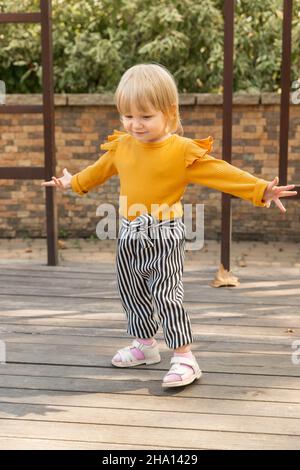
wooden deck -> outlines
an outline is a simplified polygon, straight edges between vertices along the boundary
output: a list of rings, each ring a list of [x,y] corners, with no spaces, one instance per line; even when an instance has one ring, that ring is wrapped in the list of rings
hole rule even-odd
[[[111,357],[119,347],[128,345],[130,341],[126,336],[124,316],[116,288],[115,267],[110,264],[79,266],[52,267],[12,263],[0,266],[0,339],[6,343],[6,364],[0,365],[0,449],[265,449],[300,449],[300,366],[292,363],[292,342],[300,338],[300,275],[285,275],[273,269],[263,269],[254,275],[245,270],[239,288],[209,288],[215,269],[200,271],[189,270],[184,274],[185,302],[191,317],[195,337],[194,350],[204,374],[200,381],[183,389],[163,391],[161,387],[162,377],[169,367],[170,351],[165,347],[161,331],[158,336],[163,360],[158,365],[128,369],[116,369],[110,365]]]

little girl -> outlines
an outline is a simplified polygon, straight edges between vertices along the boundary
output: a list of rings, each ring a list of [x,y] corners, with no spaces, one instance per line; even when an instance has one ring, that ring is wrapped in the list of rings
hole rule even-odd
[[[157,342],[154,337],[161,322],[166,345],[174,351],[169,372],[164,376],[162,384],[163,388],[185,386],[201,376],[201,371],[191,350],[192,336],[190,321],[183,304],[183,286],[182,281],[185,239],[185,226],[182,220],[183,212],[181,200],[188,183],[196,183],[228,193],[249,201],[256,206],[269,207],[272,199],[283,213],[285,209],[278,198],[297,194],[292,189],[295,185],[277,187],[278,177],[271,182],[258,178],[224,161],[210,156],[213,138],[193,139],[184,137],[179,115],[178,92],[174,78],[164,66],[153,63],[135,65],[126,71],[120,81],[115,94],[116,104],[125,132],[115,130],[100,147],[106,152],[94,163],[73,176],[64,168],[62,178],[52,177],[52,181],[42,182],[42,186],[54,186],[62,190],[70,188],[81,196],[118,173],[120,180],[120,209],[121,222],[117,245],[117,280],[120,297],[128,322],[127,333],[135,338],[130,346],[120,349],[111,361],[115,367],[131,367],[143,364],[155,364],[161,361]],[[159,323],[154,314],[154,306],[157,311]]]

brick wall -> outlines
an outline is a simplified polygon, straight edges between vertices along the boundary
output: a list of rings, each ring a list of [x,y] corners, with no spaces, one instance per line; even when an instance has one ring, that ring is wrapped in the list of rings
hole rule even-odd
[[[114,129],[122,129],[111,95],[55,95],[55,115],[57,176],[61,175],[63,167],[67,167],[71,173],[75,173],[96,161],[100,152],[99,146]],[[234,99],[233,122],[233,164],[257,176],[269,180],[278,174],[279,128],[279,95],[265,93],[260,95],[236,95]],[[45,210],[45,189],[41,187],[39,180],[1,180],[0,193],[0,238],[27,237],[33,238],[46,236]],[[275,240],[298,241],[300,229],[299,202],[285,199],[287,212],[284,216],[275,206],[268,210],[255,207],[246,201],[232,199],[232,231],[234,240]],[[43,128],[41,115],[29,114],[0,114],[0,166],[43,166]],[[117,177],[113,177],[103,185],[90,192],[87,197],[81,197],[69,191],[63,195],[58,191],[59,237],[83,237],[96,236],[95,230],[99,218],[96,214],[96,208],[100,203],[111,202],[117,207],[119,182]],[[222,112],[222,96],[207,94],[186,94],[180,96],[180,106],[185,136],[193,138],[202,138],[211,135],[214,139],[213,156],[221,158]],[[183,199],[184,203],[205,203],[205,239],[220,239],[220,213],[221,193],[195,185],[189,185]],[[288,182],[300,185],[300,105],[290,105],[290,126]],[[9,95],[6,104],[41,103],[41,97],[37,95]]]

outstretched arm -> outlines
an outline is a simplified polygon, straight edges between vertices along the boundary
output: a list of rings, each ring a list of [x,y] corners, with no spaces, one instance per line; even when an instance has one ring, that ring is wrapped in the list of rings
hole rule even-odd
[[[66,168],[63,171],[64,176],[60,178],[52,177],[52,181],[43,182],[41,186],[54,186],[63,191],[69,188],[80,195],[84,195],[97,186],[102,184],[109,178],[117,173],[114,163],[113,156],[113,152],[108,151],[99,158],[94,164],[90,165],[75,175],[71,175]]]
[[[191,165],[189,165],[186,169],[187,178],[189,183],[199,184],[249,201],[254,205],[264,207],[267,203],[262,201],[265,191],[268,186],[269,182],[263,179],[258,178],[253,175],[234,166],[223,160],[215,158],[207,154],[202,156]]]
[[[235,196],[249,201],[256,206],[270,207],[272,199],[283,213],[286,211],[279,199],[280,197],[293,196],[298,193],[295,191],[290,191],[296,185],[280,186],[276,186],[278,179],[277,177],[271,182],[257,177],[230,164],[223,160],[215,158],[207,154],[202,156],[186,169],[188,182],[203,185]]]
[[[279,199],[281,197],[293,196],[297,194],[297,191],[291,191],[296,185],[276,186],[278,182],[278,176],[271,182],[258,178],[251,174],[238,168],[223,160],[215,158],[208,154],[212,147],[213,140],[210,136],[205,139],[199,139],[189,140],[187,145],[185,155],[186,175],[188,183],[194,183],[203,185],[235,196],[249,201],[258,206],[269,207],[273,200],[282,212],[287,212]]]

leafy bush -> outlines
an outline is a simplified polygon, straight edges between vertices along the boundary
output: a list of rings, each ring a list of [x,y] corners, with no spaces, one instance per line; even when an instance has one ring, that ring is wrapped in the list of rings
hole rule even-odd
[[[113,92],[123,72],[129,67],[137,63],[154,61],[165,65],[174,74],[181,92],[220,92],[222,88],[223,64],[223,0],[207,0],[200,2],[193,0],[67,0],[52,0],[55,92],[84,93],[91,92]],[[280,86],[282,8],[283,0],[235,0],[235,46],[234,91],[276,91]],[[0,78],[6,82],[8,93],[41,92],[40,25],[29,24],[11,25],[1,25],[0,36]],[[300,43],[300,2],[294,2],[293,31],[292,80],[299,77],[300,59],[295,45]],[[10,12],[19,11],[38,11],[40,0],[0,0],[0,11]]]

